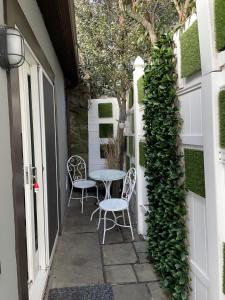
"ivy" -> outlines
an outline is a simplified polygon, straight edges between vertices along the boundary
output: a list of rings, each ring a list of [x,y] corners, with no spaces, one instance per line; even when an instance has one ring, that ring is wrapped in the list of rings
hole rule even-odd
[[[149,255],[156,271],[160,275],[162,286],[168,293],[173,300],[187,300],[189,293],[189,270],[187,244],[186,213],[185,190],[183,176],[183,171],[181,162],[182,158],[178,145],[181,122],[179,114],[178,103],[176,92],[176,86],[177,76],[175,71],[176,65],[176,61],[173,52],[173,41],[171,35],[163,35],[159,40],[155,47],[151,49],[151,63],[145,67],[144,81],[145,95],[144,103],[145,109],[144,114],[145,142],[145,161],[148,199],[150,210],[146,217],[147,224],[148,246]]]

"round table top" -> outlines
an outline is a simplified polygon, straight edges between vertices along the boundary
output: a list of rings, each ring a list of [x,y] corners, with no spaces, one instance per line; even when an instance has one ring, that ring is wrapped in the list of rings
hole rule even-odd
[[[121,170],[111,169],[101,169],[103,170],[98,170],[90,172],[89,177],[95,180],[102,181],[110,181],[119,180],[125,177],[126,174],[127,173]]]

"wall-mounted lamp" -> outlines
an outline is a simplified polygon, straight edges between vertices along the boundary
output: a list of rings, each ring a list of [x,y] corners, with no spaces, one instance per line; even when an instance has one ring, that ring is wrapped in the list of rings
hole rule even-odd
[[[13,27],[9,27],[5,25],[1,25],[0,28],[0,66],[5,69],[15,68],[21,66],[25,60],[25,56],[24,41],[23,37],[19,30]]]

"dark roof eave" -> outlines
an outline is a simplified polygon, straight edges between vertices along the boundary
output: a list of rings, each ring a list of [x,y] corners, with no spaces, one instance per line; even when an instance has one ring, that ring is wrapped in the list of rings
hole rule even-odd
[[[37,0],[40,9],[47,29],[60,64],[64,74],[67,87],[72,87],[76,85],[78,81],[78,62],[77,56],[76,43],[75,24],[71,23],[73,22],[72,18],[74,14],[73,8],[71,0]]]

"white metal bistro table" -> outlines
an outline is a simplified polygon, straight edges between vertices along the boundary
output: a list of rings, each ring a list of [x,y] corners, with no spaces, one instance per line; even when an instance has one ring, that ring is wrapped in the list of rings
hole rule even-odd
[[[105,198],[103,199],[110,199],[111,197],[110,190],[112,182],[113,181],[121,180],[122,179],[126,176],[126,172],[122,171],[123,170],[111,169],[101,169],[103,170],[98,170],[90,172],[89,175],[90,178],[95,180],[98,181],[102,181],[105,187]],[[92,213],[91,217],[91,221],[93,216],[99,209],[99,207]]]

